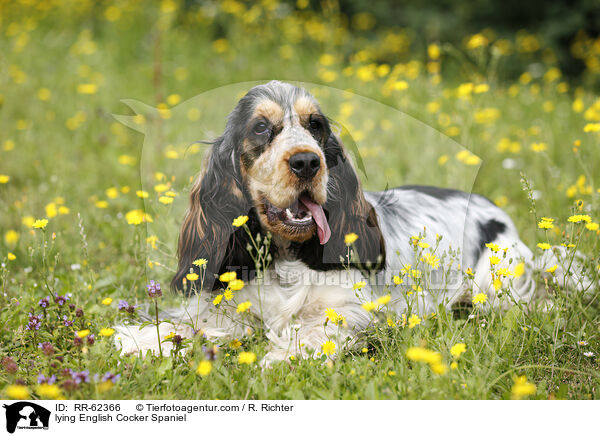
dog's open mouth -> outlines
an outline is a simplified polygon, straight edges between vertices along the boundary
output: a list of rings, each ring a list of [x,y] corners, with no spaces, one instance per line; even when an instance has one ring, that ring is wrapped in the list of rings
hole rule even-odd
[[[302,193],[296,201],[286,208],[279,208],[264,200],[267,218],[270,222],[274,222],[278,221],[293,234],[297,235],[306,234],[314,232],[314,226],[316,225],[320,243],[325,244],[331,236],[331,232],[324,212],[322,206],[313,201],[307,193]]]

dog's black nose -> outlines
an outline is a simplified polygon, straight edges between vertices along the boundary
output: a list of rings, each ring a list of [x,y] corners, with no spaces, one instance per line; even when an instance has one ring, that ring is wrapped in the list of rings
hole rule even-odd
[[[302,153],[297,153],[291,156],[289,160],[289,165],[292,172],[302,179],[307,180],[311,180],[319,170],[320,166],[320,159],[317,154],[310,152],[300,152]]]

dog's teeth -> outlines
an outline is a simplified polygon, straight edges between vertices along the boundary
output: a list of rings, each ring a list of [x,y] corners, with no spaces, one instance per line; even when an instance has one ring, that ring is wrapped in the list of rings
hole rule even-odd
[[[294,217],[294,216],[289,208],[286,208],[285,210],[286,214],[289,219],[293,219]]]

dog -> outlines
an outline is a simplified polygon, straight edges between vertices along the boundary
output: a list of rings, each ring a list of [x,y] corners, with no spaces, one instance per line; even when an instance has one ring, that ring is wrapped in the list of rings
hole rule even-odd
[[[248,330],[233,302],[250,302],[247,315],[260,320],[272,347],[262,361],[267,365],[294,356],[315,357],[329,339],[339,347],[356,344],[357,335],[374,320],[373,309],[379,305],[396,319],[410,312],[421,316],[442,308],[450,310],[455,304],[479,293],[488,297],[485,307],[506,307],[512,303],[532,301],[536,290],[535,272],[558,263],[557,277],[563,273],[559,247],[537,259],[520,239],[511,217],[485,197],[455,190],[425,186],[405,186],[380,192],[365,192],[350,157],[315,98],[304,89],[277,80],[252,88],[229,115],[223,134],[212,143],[203,171],[192,187],[189,208],[183,220],[178,246],[178,267],[171,286],[186,293],[189,299],[187,306],[160,314],[165,321],[158,326],[162,338],[172,332],[188,338],[200,332],[210,338],[241,337]],[[118,326],[119,345],[124,353],[158,351],[156,327]],[[218,279],[230,271],[245,282],[243,288],[234,292],[232,302],[215,299],[227,285]],[[202,289],[186,278],[192,272],[202,277]],[[248,217],[241,228],[231,224],[238,217]],[[440,259],[451,266],[446,269],[439,267]],[[162,352],[169,352],[170,343],[165,341]],[[326,312],[339,321],[327,319]],[[267,267],[262,272],[257,263]]]

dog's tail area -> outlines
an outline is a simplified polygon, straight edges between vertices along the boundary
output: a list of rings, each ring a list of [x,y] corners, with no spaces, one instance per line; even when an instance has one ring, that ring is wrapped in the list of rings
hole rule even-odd
[[[574,250],[570,250],[563,246],[553,246],[552,248],[544,251],[542,255],[537,257],[534,261],[534,269],[542,274],[542,276],[555,286],[572,289],[585,293],[590,292],[593,287],[593,281],[585,272],[583,265],[585,261],[584,255],[579,252]]]
[[[552,288],[561,288],[574,289],[580,292],[589,292],[593,287],[593,281],[586,275],[583,266],[584,256],[578,252],[570,250],[562,246],[555,246],[538,256],[534,256],[532,252],[518,237],[512,238],[508,235],[501,235],[493,242],[500,247],[509,247],[505,256],[502,250],[495,252],[488,248],[483,251],[475,269],[473,293],[483,292],[490,297],[491,306],[509,307],[513,300],[524,302],[544,300],[547,295],[543,284],[539,281],[539,277],[547,281]],[[500,290],[510,288],[512,298],[496,298]],[[489,259],[495,256],[500,260],[492,266]]]
[[[115,326],[115,345],[121,350],[121,354],[145,354],[149,351],[155,354],[159,354],[159,342],[163,355],[168,355],[175,345],[169,336],[178,335],[184,338],[191,338],[198,334],[202,334],[214,338],[226,335],[230,320],[226,318],[216,316],[210,309],[209,303],[203,298],[197,296],[190,299],[186,306],[178,308],[171,308],[159,313],[159,325],[157,330],[156,322],[152,323],[153,319],[146,311],[139,311],[138,316],[146,322],[139,324],[123,324]]]

